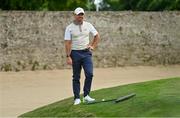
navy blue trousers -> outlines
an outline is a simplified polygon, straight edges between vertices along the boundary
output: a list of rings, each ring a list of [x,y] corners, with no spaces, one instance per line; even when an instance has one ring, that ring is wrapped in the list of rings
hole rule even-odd
[[[93,69],[92,56],[92,52],[87,49],[88,50],[72,50],[71,52],[71,56],[73,64],[72,63],[73,73],[72,85],[73,87],[74,99],[79,98],[80,98],[80,78],[82,67],[84,70],[85,78],[83,92],[84,90],[84,96],[89,95],[91,88],[92,81],[93,75]]]

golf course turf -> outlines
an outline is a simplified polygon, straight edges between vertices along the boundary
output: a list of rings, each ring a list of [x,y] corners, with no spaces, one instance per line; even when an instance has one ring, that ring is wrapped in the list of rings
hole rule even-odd
[[[109,88],[102,89],[94,91],[91,92],[91,96],[98,100],[114,99],[131,93],[137,93],[135,94],[137,95],[132,98],[118,103],[110,102],[103,102],[101,103],[88,105],[83,103],[79,105],[74,106],[73,103],[73,97],[60,101],[54,103],[34,110],[24,114],[18,117],[115,117],[121,117],[119,116],[130,117],[132,116],[137,117],[180,117],[180,111],[179,113],[180,105],[180,77],[175,77],[177,78],[172,78],[145,82],[137,83],[126,85]]]

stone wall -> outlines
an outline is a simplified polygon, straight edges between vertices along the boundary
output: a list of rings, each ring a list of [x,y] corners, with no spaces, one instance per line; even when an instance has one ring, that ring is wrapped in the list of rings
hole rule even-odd
[[[101,41],[98,47],[93,54],[94,64],[95,67],[114,67],[125,66],[148,65],[157,65],[180,64],[180,12],[138,12],[125,11],[121,12],[86,12],[86,20],[92,23],[97,29],[101,37]],[[72,13],[71,11],[63,12],[58,11],[56,12],[16,11],[0,11],[0,71],[7,71],[11,70],[14,71],[44,69],[55,69],[69,68],[66,64],[66,59],[63,39],[65,27],[73,20]]]

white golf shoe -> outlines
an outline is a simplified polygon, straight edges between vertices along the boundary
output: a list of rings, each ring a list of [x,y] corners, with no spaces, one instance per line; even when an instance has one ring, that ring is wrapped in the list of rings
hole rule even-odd
[[[74,100],[74,105],[77,105],[81,103],[81,100],[78,98]]]
[[[90,103],[95,101],[95,99],[90,97],[91,96],[86,95],[88,96],[85,96],[83,99],[84,104],[85,102]]]

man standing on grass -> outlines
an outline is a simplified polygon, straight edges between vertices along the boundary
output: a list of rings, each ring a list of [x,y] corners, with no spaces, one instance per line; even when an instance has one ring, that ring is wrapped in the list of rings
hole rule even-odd
[[[84,87],[83,89],[84,93],[83,102],[92,102],[96,100],[88,95],[90,94],[91,86],[93,75],[93,69],[92,56],[92,52],[95,48],[100,39],[97,31],[92,24],[83,20],[85,12],[84,11],[82,8],[79,7],[74,10],[74,20],[71,24],[66,27],[64,39],[65,41],[65,45],[67,61],[67,64],[72,65],[73,71],[73,81],[72,79],[74,98],[74,105],[77,105],[81,103],[80,96],[80,75],[82,67],[84,69],[85,77]],[[89,38],[89,34],[90,32],[93,36],[93,39],[90,43]]]

